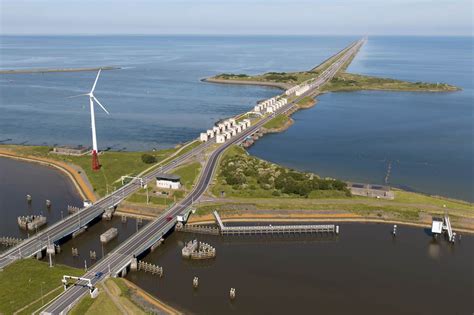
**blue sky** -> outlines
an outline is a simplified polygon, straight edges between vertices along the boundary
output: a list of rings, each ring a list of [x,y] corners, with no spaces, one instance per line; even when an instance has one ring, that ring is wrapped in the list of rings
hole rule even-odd
[[[472,0],[292,0],[171,0],[26,0],[0,0],[1,17],[0,22],[0,34],[305,34],[326,35],[339,34],[398,35],[472,35],[473,21],[473,5]]]

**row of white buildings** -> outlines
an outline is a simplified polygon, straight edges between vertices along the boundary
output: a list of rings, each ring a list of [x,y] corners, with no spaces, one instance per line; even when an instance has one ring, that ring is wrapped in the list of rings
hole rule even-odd
[[[310,85],[306,84],[297,85],[285,91],[285,93],[287,96],[293,94],[293,93],[297,96],[299,96],[305,93],[310,89]]]
[[[251,124],[249,119],[245,119],[237,123],[235,119],[231,118],[206,131],[200,134],[200,139],[203,143],[215,137],[217,143],[223,143],[227,140],[248,128]]]
[[[254,108],[254,112],[272,113],[277,109],[287,104],[287,99],[285,98],[281,98],[277,100],[278,99],[274,97],[257,104]]]
[[[277,102],[273,105],[267,107],[266,109],[266,113],[272,113],[276,111],[278,109],[287,104],[287,99],[285,98],[281,98],[280,100],[276,101]]]

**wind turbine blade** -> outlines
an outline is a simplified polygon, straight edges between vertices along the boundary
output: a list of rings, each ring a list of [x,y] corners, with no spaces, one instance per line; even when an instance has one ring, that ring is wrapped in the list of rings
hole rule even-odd
[[[101,72],[101,70],[100,68],[96,77],[95,81],[91,90],[91,93],[93,93],[93,91],[94,91],[99,77]]]
[[[92,96],[92,97],[97,104],[109,115],[111,114],[107,111],[107,110],[98,100],[95,96]]]
[[[74,98],[82,96],[84,96],[88,95],[86,92],[85,94],[81,94],[67,97],[65,98]]]

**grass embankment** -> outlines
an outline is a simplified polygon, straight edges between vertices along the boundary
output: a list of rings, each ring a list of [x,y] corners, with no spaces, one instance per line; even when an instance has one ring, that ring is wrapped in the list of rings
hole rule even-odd
[[[282,114],[279,114],[274,118],[269,121],[265,124],[263,126],[265,129],[270,130],[280,130],[285,128],[286,126],[291,125],[291,118],[286,115]]]
[[[218,197],[213,203],[201,205],[196,212],[197,216],[206,216],[216,209],[223,212],[223,216],[247,217],[259,217],[263,216],[272,217],[308,217],[315,216],[319,217],[323,214],[329,216],[351,215],[363,218],[371,218],[385,220],[396,220],[415,223],[425,223],[430,222],[433,215],[441,215],[448,210],[454,226],[474,230],[474,208],[472,204],[466,202],[435,196],[431,196],[398,190],[395,191],[395,200],[389,200],[352,196],[347,191],[344,186],[340,186],[337,181],[319,179],[317,189],[309,178],[310,174],[296,172],[250,156],[242,149],[238,147],[231,147],[224,155],[219,166],[217,179],[211,189],[214,196],[223,198],[221,203]],[[296,181],[288,182],[289,174],[295,174]],[[285,175],[286,181],[279,179],[281,174]]]
[[[460,90],[456,87],[445,83],[410,82],[386,78],[374,77],[348,73],[344,72],[340,72],[336,77],[322,87],[322,91],[332,92],[339,91],[372,90],[406,91],[437,92],[447,92]]]
[[[241,81],[258,82],[285,83],[283,84],[295,85],[310,79],[318,76],[321,72],[314,70],[309,71],[295,72],[270,72],[259,75],[254,75],[254,76],[243,74],[239,74],[225,73],[217,75],[211,78],[212,79],[231,81]]]
[[[201,165],[199,162],[193,162],[178,168],[171,173],[181,177],[182,189],[178,190],[170,190],[158,189],[155,182],[149,183],[149,203],[163,209],[169,206],[173,203],[183,198],[186,192],[191,189],[200,173]],[[146,189],[142,189],[127,198],[127,202],[142,204],[147,202]],[[164,192],[164,194],[160,194],[160,192]]]
[[[11,314],[22,309],[19,314],[30,314],[51,300],[63,291],[61,281],[63,275],[68,275],[79,276],[83,274],[83,270],[61,265],[56,265],[51,269],[47,263],[31,259],[24,259],[16,262],[6,267],[0,274],[0,314]]]
[[[322,193],[326,195],[335,196],[344,196],[349,194],[345,183],[337,180],[329,179],[322,179],[314,174],[300,172],[288,169],[248,155],[245,150],[236,146],[232,146],[225,154],[220,162],[216,183],[212,186],[212,191],[214,195],[219,196],[224,193],[226,197],[296,197],[312,198]]]
[[[95,299],[90,298],[90,296],[86,296],[71,310],[70,314],[75,315],[84,314],[88,315],[103,314],[119,314],[119,313],[139,315],[144,314],[179,314],[179,312],[157,300],[151,296],[122,278],[109,278],[99,286],[99,296]]]
[[[100,154],[99,159],[102,166],[98,172],[91,169],[91,155],[75,156],[59,155],[51,152],[52,148],[44,146],[30,146],[2,145],[0,148],[4,151],[9,151],[18,156],[46,159],[52,162],[57,161],[78,166],[85,172],[94,192],[100,196],[104,196],[108,190],[109,192],[121,186],[120,176],[135,176],[154,165],[158,165],[162,161],[177,151],[178,149],[174,148],[147,152],[127,152],[105,151]],[[141,157],[145,153],[154,156],[157,162],[153,164],[147,164],[143,162]],[[199,144],[197,141],[180,151],[178,155],[184,154]],[[75,171],[79,173],[82,171]]]

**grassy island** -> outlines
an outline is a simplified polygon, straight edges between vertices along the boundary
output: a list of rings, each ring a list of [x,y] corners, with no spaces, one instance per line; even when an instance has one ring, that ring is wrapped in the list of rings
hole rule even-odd
[[[413,82],[370,76],[348,73],[344,71],[340,71],[333,79],[322,87],[321,92],[353,91],[360,90],[378,90],[401,91],[438,92],[448,92],[460,90],[460,88],[444,83]],[[282,84],[281,87],[290,87],[301,83],[307,80],[317,77],[321,71],[313,70],[300,72],[269,72],[264,74],[252,76],[243,74],[220,74],[207,80],[210,82],[218,82],[225,81],[227,83],[239,82],[240,83],[246,82],[249,84],[261,84],[268,83],[268,85],[275,85]]]
[[[271,220],[327,220],[348,219],[359,221],[367,220],[389,222],[399,222],[413,224],[430,224],[433,215],[441,215],[447,210],[456,229],[463,228],[470,231],[474,230],[474,208],[471,203],[437,196],[432,196],[394,189],[395,199],[391,200],[354,196],[348,190],[345,182],[329,178],[321,178],[315,174],[296,171],[251,156],[243,149],[239,147],[230,147],[221,159],[214,182],[209,191],[213,198],[209,201],[200,205],[196,214],[190,219],[195,222],[213,221],[211,212],[217,209],[223,218],[239,220],[258,220],[262,219]]]
[[[447,92],[460,90],[456,87],[445,83],[442,83],[410,82],[392,79],[361,75],[342,72],[332,79],[332,80],[322,87],[321,91],[326,92],[365,90],[376,90],[399,91],[442,92]]]

